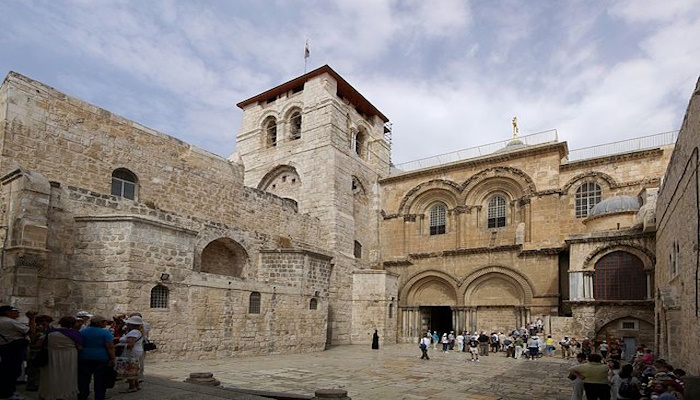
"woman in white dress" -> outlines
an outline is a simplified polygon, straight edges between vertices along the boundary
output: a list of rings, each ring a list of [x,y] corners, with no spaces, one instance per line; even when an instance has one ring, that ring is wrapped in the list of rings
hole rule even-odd
[[[143,327],[143,322],[141,317],[137,315],[134,315],[124,321],[127,327],[127,334],[121,337],[119,345],[125,347],[120,357],[127,358],[135,360],[135,366],[132,365],[131,368],[136,368],[135,373],[125,377],[125,379],[129,386],[124,392],[134,392],[141,389],[140,387],[138,371],[139,371],[139,364],[144,354],[143,345],[144,340]]]
[[[76,323],[76,319],[70,315],[59,319],[59,329],[51,329],[43,340],[38,345],[43,347],[45,340],[48,351],[48,364],[41,367],[38,394],[40,400],[50,400],[71,399],[76,397],[78,393],[78,351],[82,345],[82,338],[78,330],[73,329]]]

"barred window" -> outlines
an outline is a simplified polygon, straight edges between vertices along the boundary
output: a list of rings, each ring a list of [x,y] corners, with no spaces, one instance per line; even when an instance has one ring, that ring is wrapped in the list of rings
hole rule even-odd
[[[642,261],[637,257],[629,253],[621,251],[617,251],[606,255],[599,260],[595,265],[594,286],[594,298],[597,300],[645,300],[647,292],[647,282]]]
[[[169,293],[169,289],[165,286],[161,285],[157,285],[151,289],[150,300],[150,308],[168,308]]]
[[[253,292],[250,294],[249,303],[249,313],[252,314],[260,314],[261,310],[261,294],[258,292]]]
[[[311,310],[317,310],[318,306],[317,301],[315,298],[310,299],[309,308]]]
[[[601,189],[599,185],[594,182],[584,182],[577,190],[575,196],[575,214],[577,218],[586,218],[593,207],[601,201]]]
[[[437,204],[432,206],[430,210],[430,235],[435,235],[444,234],[446,231],[446,208],[444,204]]]
[[[111,194],[115,196],[121,197],[133,200],[136,198],[136,187],[137,179],[135,174],[128,170],[123,168],[120,168],[113,171],[112,176]]]
[[[495,228],[502,227],[506,226],[506,201],[503,197],[499,195],[495,195],[489,200],[488,205],[488,209],[487,213],[488,219],[487,223],[488,228]]]

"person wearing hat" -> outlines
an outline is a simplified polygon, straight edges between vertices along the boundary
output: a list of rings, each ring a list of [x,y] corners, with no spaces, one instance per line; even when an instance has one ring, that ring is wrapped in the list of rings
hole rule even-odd
[[[81,325],[78,329],[80,330],[84,329],[89,326],[90,326],[89,320],[93,317],[93,315],[86,311],[78,311],[75,316],[78,321]]]
[[[29,325],[24,324],[16,320],[20,314],[20,310],[14,306],[8,305],[0,306],[0,398],[15,399],[23,398],[16,393],[17,378],[21,375],[24,352],[29,342],[29,337],[34,337],[36,312],[29,311],[25,314],[29,320]]]
[[[124,347],[121,357],[129,360],[126,368],[130,373],[124,377],[129,386],[124,392],[134,392],[141,389],[139,380],[140,362],[144,355],[143,344],[144,339],[143,328],[143,321],[141,316],[137,315],[133,315],[124,321],[127,327],[127,334],[121,337],[119,341],[119,345]]]

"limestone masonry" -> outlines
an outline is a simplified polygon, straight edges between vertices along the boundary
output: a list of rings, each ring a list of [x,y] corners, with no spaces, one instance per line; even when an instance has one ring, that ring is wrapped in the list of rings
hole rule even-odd
[[[697,358],[684,351],[698,334],[698,186],[697,165],[698,91],[694,95],[676,146],[676,132],[636,139],[613,149],[602,145],[587,154],[570,151],[553,130],[481,147],[479,153],[446,163],[394,166],[391,162],[391,129],[390,120],[331,68],[325,66],[238,103],[244,114],[234,153],[227,160],[71,97],[12,71],[0,88],[0,159],[2,222],[0,301],[56,316],[84,309],[105,316],[139,310],[153,326],[152,339],[160,344],[156,358],[185,359],[319,351],[336,344],[368,344],[376,328],[383,343],[414,342],[427,331],[508,331],[541,317],[551,335],[624,341],[628,349],[642,343],[656,347],[662,356],[700,374]]]

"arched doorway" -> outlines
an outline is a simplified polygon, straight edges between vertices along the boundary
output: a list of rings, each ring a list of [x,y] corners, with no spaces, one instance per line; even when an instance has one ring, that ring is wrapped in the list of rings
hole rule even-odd
[[[441,333],[457,330],[455,315],[457,308],[457,292],[455,283],[448,277],[441,273],[435,272],[429,272],[410,281],[405,289],[401,309],[401,335],[404,342],[415,341],[421,336],[428,332],[437,331]]]

